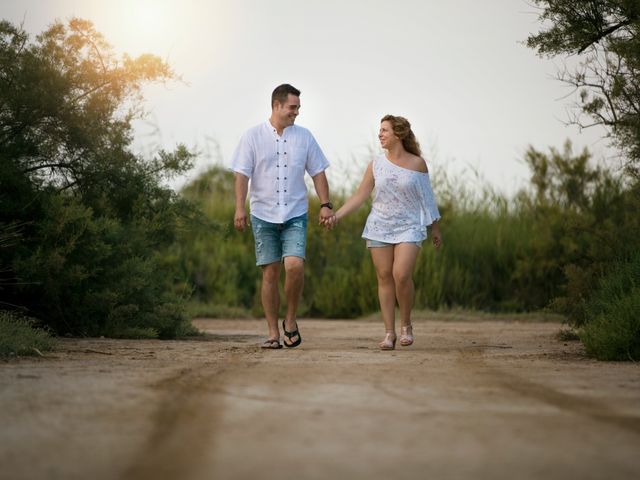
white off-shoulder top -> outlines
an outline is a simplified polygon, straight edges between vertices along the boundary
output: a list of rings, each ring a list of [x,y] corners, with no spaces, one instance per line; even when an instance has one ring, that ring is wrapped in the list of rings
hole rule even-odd
[[[425,240],[427,236],[427,226],[438,220],[440,216],[428,173],[416,171],[398,166],[390,161],[385,154],[374,157],[373,164],[373,174],[375,183],[372,209],[367,219],[362,237],[366,239],[395,244],[405,242],[416,242]]]

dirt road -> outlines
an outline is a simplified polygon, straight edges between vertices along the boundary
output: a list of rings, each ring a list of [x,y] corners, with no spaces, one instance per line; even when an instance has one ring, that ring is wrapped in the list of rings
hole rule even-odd
[[[63,339],[57,351],[43,358],[14,360],[0,364],[0,478],[5,479],[354,479],[563,479],[640,478],[640,365],[607,363],[585,359],[579,343],[556,340],[560,324],[504,321],[451,321],[415,320],[416,344],[387,353],[376,349],[382,330],[379,320],[340,321],[300,320],[304,342],[300,348],[265,351],[257,347],[265,328],[261,320],[200,320],[195,323],[208,334],[199,340],[169,342],[101,339]]]

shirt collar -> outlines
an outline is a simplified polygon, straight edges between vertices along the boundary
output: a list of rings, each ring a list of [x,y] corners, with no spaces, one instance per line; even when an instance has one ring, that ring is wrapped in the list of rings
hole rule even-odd
[[[276,138],[283,138],[289,135],[295,125],[291,125],[287,127],[283,130],[282,136],[278,136],[276,128],[272,125],[268,118],[264,124],[268,131],[272,133]]]

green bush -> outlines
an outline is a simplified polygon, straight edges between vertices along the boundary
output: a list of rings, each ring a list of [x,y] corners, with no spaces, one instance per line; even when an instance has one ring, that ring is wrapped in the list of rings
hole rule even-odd
[[[0,137],[0,302],[20,306],[59,334],[152,337],[170,338],[193,331],[184,314],[184,302],[189,293],[174,262],[167,261],[182,222],[193,214],[189,205],[166,185],[166,180],[189,169],[194,156],[181,144],[172,152],[159,151],[152,159],[133,154],[132,122],[141,108],[141,88],[145,82],[170,80],[175,77],[166,63],[151,55],[117,59],[104,39],[87,20],[71,19],[67,25],[55,23],[32,41],[23,29],[0,20],[0,130],[11,133]]]
[[[640,360],[640,254],[636,254],[630,261],[619,263],[613,271],[601,280],[598,288],[593,296],[586,304],[587,321],[580,333],[580,337],[584,344],[588,354],[602,360]]]
[[[0,357],[6,357],[18,355],[38,355],[42,352],[52,350],[55,344],[54,340],[47,331],[35,327],[36,320],[21,316],[13,312],[5,311],[0,311]]]

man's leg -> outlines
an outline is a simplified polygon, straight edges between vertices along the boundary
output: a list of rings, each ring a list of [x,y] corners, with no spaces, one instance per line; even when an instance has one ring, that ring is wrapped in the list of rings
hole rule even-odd
[[[278,286],[281,268],[281,260],[282,252],[279,225],[264,221],[252,215],[251,218],[251,224],[254,235],[257,265],[261,266],[262,272],[261,300],[268,326],[269,334],[268,340],[279,340],[280,336],[278,324],[279,307],[280,303]]]
[[[296,317],[297,319],[297,311],[304,285],[304,259],[294,256],[289,256],[284,258],[285,274],[285,294],[287,302],[287,311],[285,319],[285,327],[286,331],[291,332],[297,330]],[[298,339],[298,334],[292,337],[283,339],[288,343],[295,343]]]
[[[279,339],[280,336],[278,324],[278,317],[280,301],[278,288],[280,273],[280,261],[262,266],[262,275],[261,298],[263,307],[268,325],[269,333],[269,339]]]
[[[282,246],[286,276],[285,281],[285,294],[287,302],[287,312],[285,318],[285,331],[291,333],[298,330],[296,321],[298,308],[304,284],[304,265],[306,246],[307,224],[307,213],[289,220],[285,223],[282,235]],[[289,338],[285,335],[284,341],[286,345],[296,344],[300,339],[300,335],[295,335]]]

